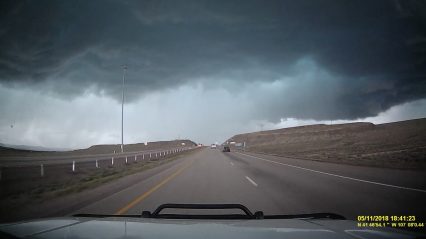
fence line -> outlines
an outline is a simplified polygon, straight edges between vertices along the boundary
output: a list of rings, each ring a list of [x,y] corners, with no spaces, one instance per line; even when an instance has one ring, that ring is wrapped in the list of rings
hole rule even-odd
[[[129,164],[128,155],[119,157],[116,155],[109,158],[88,160],[80,161],[76,160],[60,163],[55,162],[51,163],[45,162],[39,164],[8,166],[0,166],[0,181],[19,180],[42,178],[46,177],[51,178],[60,173],[66,173],[79,174],[92,170],[98,169],[110,165],[110,167],[124,167]],[[175,152],[175,153],[182,152],[193,149],[188,147],[154,152],[149,152],[149,157],[150,161],[155,155],[156,159],[167,157]],[[146,159],[145,155],[148,153],[134,154],[134,162],[138,163],[138,157],[142,155],[142,159]],[[39,170],[37,173],[37,165]]]

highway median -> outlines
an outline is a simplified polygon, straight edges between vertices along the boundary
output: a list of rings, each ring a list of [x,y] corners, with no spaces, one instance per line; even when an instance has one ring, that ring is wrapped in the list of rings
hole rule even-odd
[[[16,220],[16,215],[19,219],[25,219],[26,217],[19,218],[19,212],[25,207],[27,211],[29,207],[37,207],[34,205],[45,204],[50,200],[60,198],[94,189],[100,186],[121,178],[143,172],[147,170],[155,168],[185,157],[199,150],[199,148],[196,147],[183,150],[167,150],[156,154],[151,154],[151,159],[148,153],[145,159],[132,157],[119,157],[115,159],[114,165],[111,164],[110,160],[106,163],[99,164],[97,168],[93,167],[89,169],[82,167],[77,167],[73,172],[68,164],[66,170],[57,165],[53,168],[46,168],[45,176],[34,178],[20,178],[12,180],[3,179],[1,182],[1,197],[0,201],[1,205],[0,216],[0,220],[4,222],[12,220]],[[16,175],[23,168],[14,168]]]

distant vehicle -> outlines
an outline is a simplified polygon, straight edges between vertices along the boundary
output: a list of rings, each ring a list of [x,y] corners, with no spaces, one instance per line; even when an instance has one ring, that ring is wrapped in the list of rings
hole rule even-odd
[[[210,148],[212,149],[216,149],[217,148],[216,144],[212,144]]]
[[[225,152],[230,152],[230,147],[228,146],[224,146],[222,151]]]

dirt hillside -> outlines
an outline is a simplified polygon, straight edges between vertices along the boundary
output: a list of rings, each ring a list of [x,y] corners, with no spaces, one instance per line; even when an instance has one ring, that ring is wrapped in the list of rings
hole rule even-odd
[[[270,154],[314,160],[361,165],[396,168],[405,168],[426,169],[426,118],[411,120],[377,125],[370,123],[354,123],[331,125],[311,125],[250,133],[237,135],[227,141],[242,142],[246,142],[246,150],[254,152]]]
[[[51,151],[41,151],[21,150],[3,147],[0,147],[0,157],[11,156],[71,156],[84,155],[103,154],[107,154],[115,152],[120,152],[120,144],[115,144],[113,145],[95,145],[85,149],[81,149],[69,151],[63,151],[59,152]],[[143,143],[131,144],[125,144],[124,147],[125,152],[133,152],[149,150],[164,149],[174,148],[179,147],[183,147],[182,144],[183,142],[188,147],[197,145],[193,141],[187,140],[173,140],[171,141],[164,141],[148,142],[147,146]]]

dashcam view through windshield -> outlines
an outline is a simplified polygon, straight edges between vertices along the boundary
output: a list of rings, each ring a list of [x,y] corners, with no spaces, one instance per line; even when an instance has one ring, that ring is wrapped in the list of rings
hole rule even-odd
[[[165,238],[169,228],[177,238],[184,238],[185,232],[227,238],[248,238],[246,232],[257,238],[369,238],[367,234],[401,238],[421,238],[425,233],[426,196],[426,1],[256,1],[143,1],[73,1],[57,0],[4,1],[0,6],[0,236],[51,238],[95,237],[106,238]]]

